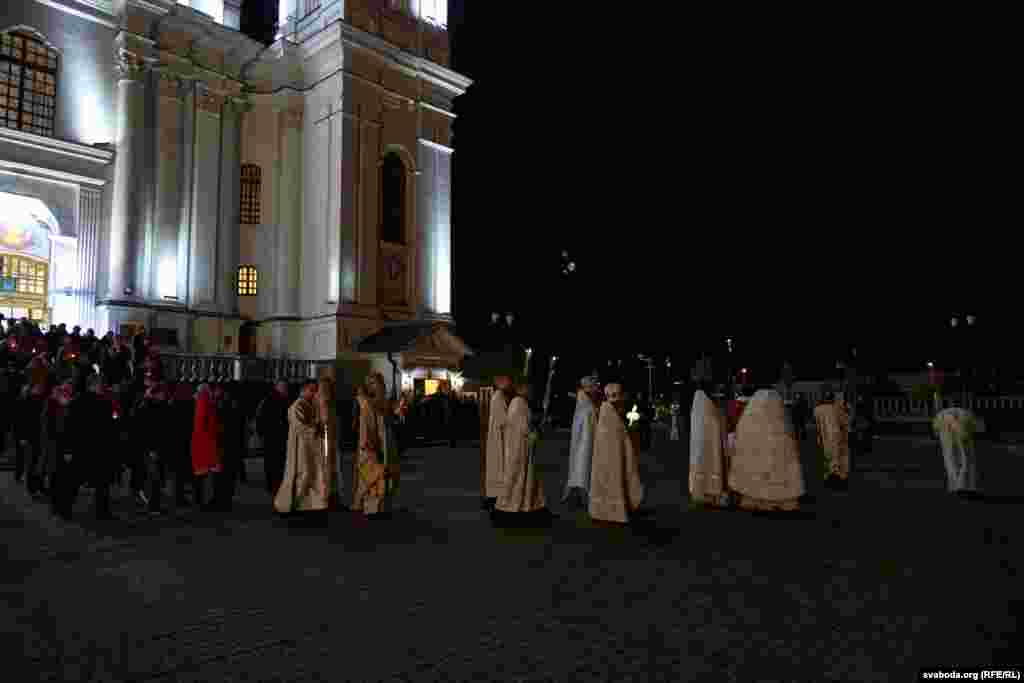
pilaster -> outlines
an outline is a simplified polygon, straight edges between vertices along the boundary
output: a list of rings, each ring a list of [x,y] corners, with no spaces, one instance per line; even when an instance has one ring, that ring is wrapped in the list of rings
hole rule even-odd
[[[277,169],[278,177],[276,185],[278,190],[276,205],[278,209],[276,237],[277,255],[276,280],[273,285],[277,293],[277,304],[275,313],[276,317],[296,317],[301,313],[298,299],[301,288],[300,273],[303,159],[301,130],[303,123],[303,109],[294,103],[291,107],[277,109],[280,139],[280,157]]]
[[[111,222],[108,242],[109,254],[108,261],[109,273],[106,299],[113,301],[140,302],[145,285],[143,267],[144,235],[142,231],[146,220],[144,181],[146,171],[145,154],[145,77],[147,68],[145,63],[130,53],[122,52],[119,56],[117,67],[118,74],[115,147],[117,154],[115,162]]]
[[[150,265],[151,299],[163,305],[185,305],[183,293],[179,292],[179,262],[183,200],[184,154],[184,109],[188,91],[184,83],[172,72],[162,70],[156,73],[156,105],[154,133],[154,216]]]
[[[228,97],[221,106],[220,201],[217,241],[217,256],[214,271],[217,275],[215,298],[220,312],[231,315],[238,315],[238,298],[236,280],[240,254],[240,181],[241,117],[244,110],[244,103]]]
[[[103,215],[103,199],[101,190],[81,186],[79,193],[77,254],[78,270],[78,318],[83,329],[96,328],[96,295],[98,251],[100,232]]]

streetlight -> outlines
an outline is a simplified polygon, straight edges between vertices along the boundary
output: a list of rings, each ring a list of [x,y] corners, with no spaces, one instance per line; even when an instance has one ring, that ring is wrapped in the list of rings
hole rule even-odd
[[[636,358],[647,363],[647,367],[649,374],[649,399],[652,406],[654,402],[654,372],[655,366],[652,358],[639,353]]]

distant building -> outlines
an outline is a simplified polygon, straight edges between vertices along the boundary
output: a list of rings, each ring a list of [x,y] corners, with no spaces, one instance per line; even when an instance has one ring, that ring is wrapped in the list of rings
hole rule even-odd
[[[450,214],[453,101],[471,82],[450,68],[445,2],[365,0],[281,0],[277,40],[269,47],[239,32],[244,0],[23,0],[0,3],[0,188],[0,313],[105,330],[145,325],[148,329],[175,330],[183,351],[209,353],[238,351],[291,356],[390,372],[380,356],[356,353],[354,343],[397,321],[420,323],[433,343],[450,337],[432,333],[437,326],[451,328],[451,239]],[[440,353],[447,366],[464,351],[456,344]]]

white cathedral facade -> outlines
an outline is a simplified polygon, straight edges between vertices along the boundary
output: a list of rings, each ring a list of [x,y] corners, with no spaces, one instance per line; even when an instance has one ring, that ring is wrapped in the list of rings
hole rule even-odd
[[[0,7],[0,314],[95,329],[97,334],[144,328],[157,332],[163,345],[183,353],[281,356],[371,367],[383,352],[405,353],[401,369],[454,367],[467,350],[452,333],[450,213],[453,99],[465,91],[470,80],[450,69],[445,2],[430,0],[282,0],[278,40],[268,48],[237,31],[243,0],[21,0]],[[407,329],[389,342],[385,333],[394,326]],[[377,356],[358,348],[368,338]]]

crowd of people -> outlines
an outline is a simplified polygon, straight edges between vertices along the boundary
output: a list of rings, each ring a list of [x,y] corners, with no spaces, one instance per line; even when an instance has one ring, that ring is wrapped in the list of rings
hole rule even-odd
[[[851,467],[851,433],[857,401],[849,402],[843,392],[828,391],[812,412],[802,401],[785,401],[777,389],[745,386],[734,399],[713,400],[710,386],[700,384],[694,393],[689,424],[689,488],[691,504],[699,507],[740,509],[763,512],[795,512],[812,499],[806,492],[800,446],[809,417],[813,419],[824,487],[838,491],[848,490]],[[621,384],[610,384],[602,391],[595,376],[580,381],[570,443],[568,477],[562,501],[577,509],[586,506],[593,520],[623,524],[630,521],[644,497],[636,463],[639,431],[627,423]],[[932,427],[939,440],[947,476],[948,490],[966,499],[977,496],[977,471],[974,450],[976,420],[971,412],[957,406],[937,411]],[[488,496],[508,494],[516,468],[509,460],[507,445],[502,457],[499,426],[499,434],[487,443]],[[670,441],[680,441],[679,409],[671,412]],[[501,421],[500,397],[497,411],[492,407],[491,419]]]
[[[46,333],[31,320],[6,321],[0,318],[0,452],[13,436],[15,455],[15,478],[37,502],[48,502],[54,514],[69,520],[81,490],[92,490],[97,519],[112,519],[110,492],[121,484],[138,508],[158,517],[167,511],[166,489],[171,488],[175,510],[194,507],[202,511],[231,511],[238,482],[246,479],[245,457],[255,436],[263,456],[266,486],[275,510],[285,515],[348,507],[369,519],[390,511],[399,478],[398,457],[403,436],[410,437],[414,426],[455,445],[461,424],[476,416],[445,384],[435,397],[403,396],[401,400],[389,397],[382,375],[374,374],[359,388],[354,403],[352,431],[358,442],[352,501],[342,501],[337,399],[333,379],[327,377],[301,385],[295,398],[292,385],[279,381],[253,399],[254,386],[231,382],[203,384],[164,381],[158,351],[144,329],[130,339],[110,333],[99,339],[93,331],[53,324]]]
[[[111,519],[111,489],[121,482],[138,507],[157,517],[166,513],[165,491],[172,478],[175,509],[192,506],[205,511],[231,511],[238,481],[245,481],[244,458],[249,447],[247,398],[234,382],[213,385],[163,381],[158,353],[144,330],[132,339],[57,325],[44,332],[30,320],[6,321],[0,320],[0,451],[14,437],[15,477],[35,500],[49,503],[55,515],[69,519],[81,490],[92,489],[96,518]],[[351,430],[356,437],[351,499],[342,502],[336,390],[331,377],[305,383],[294,400],[288,383],[278,382],[260,399],[253,416],[263,455],[267,490],[278,513],[299,514],[348,507],[363,519],[378,519],[392,511],[400,479],[400,457],[413,415],[436,422],[435,434],[454,445],[458,434],[456,411],[477,420],[445,383],[433,398],[389,395],[383,376],[375,373],[357,388]],[[690,500],[699,505],[763,511],[797,511],[806,498],[799,446],[804,426],[813,415],[825,484],[834,490],[848,488],[852,410],[841,392],[829,394],[813,411],[785,402],[777,390],[744,388],[735,399],[716,402],[705,385],[695,390],[689,422]],[[627,415],[627,397],[620,383],[601,387],[595,375],[579,382],[571,433],[568,476],[562,502],[577,510],[585,507],[595,522],[624,525],[641,512],[644,490],[637,459],[643,448],[642,430]],[[497,377],[488,412],[484,448],[483,505],[497,522],[517,524],[552,518],[533,456],[543,426],[530,406],[531,390],[526,380]],[[977,490],[972,440],[977,427],[971,412],[955,407],[937,413],[933,426],[942,446],[950,490],[969,496]],[[679,410],[672,410],[672,440],[680,440]]]
[[[99,339],[92,330],[53,325],[45,334],[34,322],[25,319],[0,323],[0,449],[5,449],[10,436],[14,441],[16,482],[23,483],[34,500],[49,503],[54,513],[69,519],[76,499],[83,488],[94,491],[94,512],[99,519],[112,519],[110,494],[117,483],[125,484],[138,507],[157,517],[165,513],[164,487],[173,477],[175,506],[195,505],[204,510],[230,510],[237,481],[246,477],[242,462],[247,434],[243,407],[236,384],[199,385],[163,382],[158,353],[144,330],[131,339],[110,333]]]

